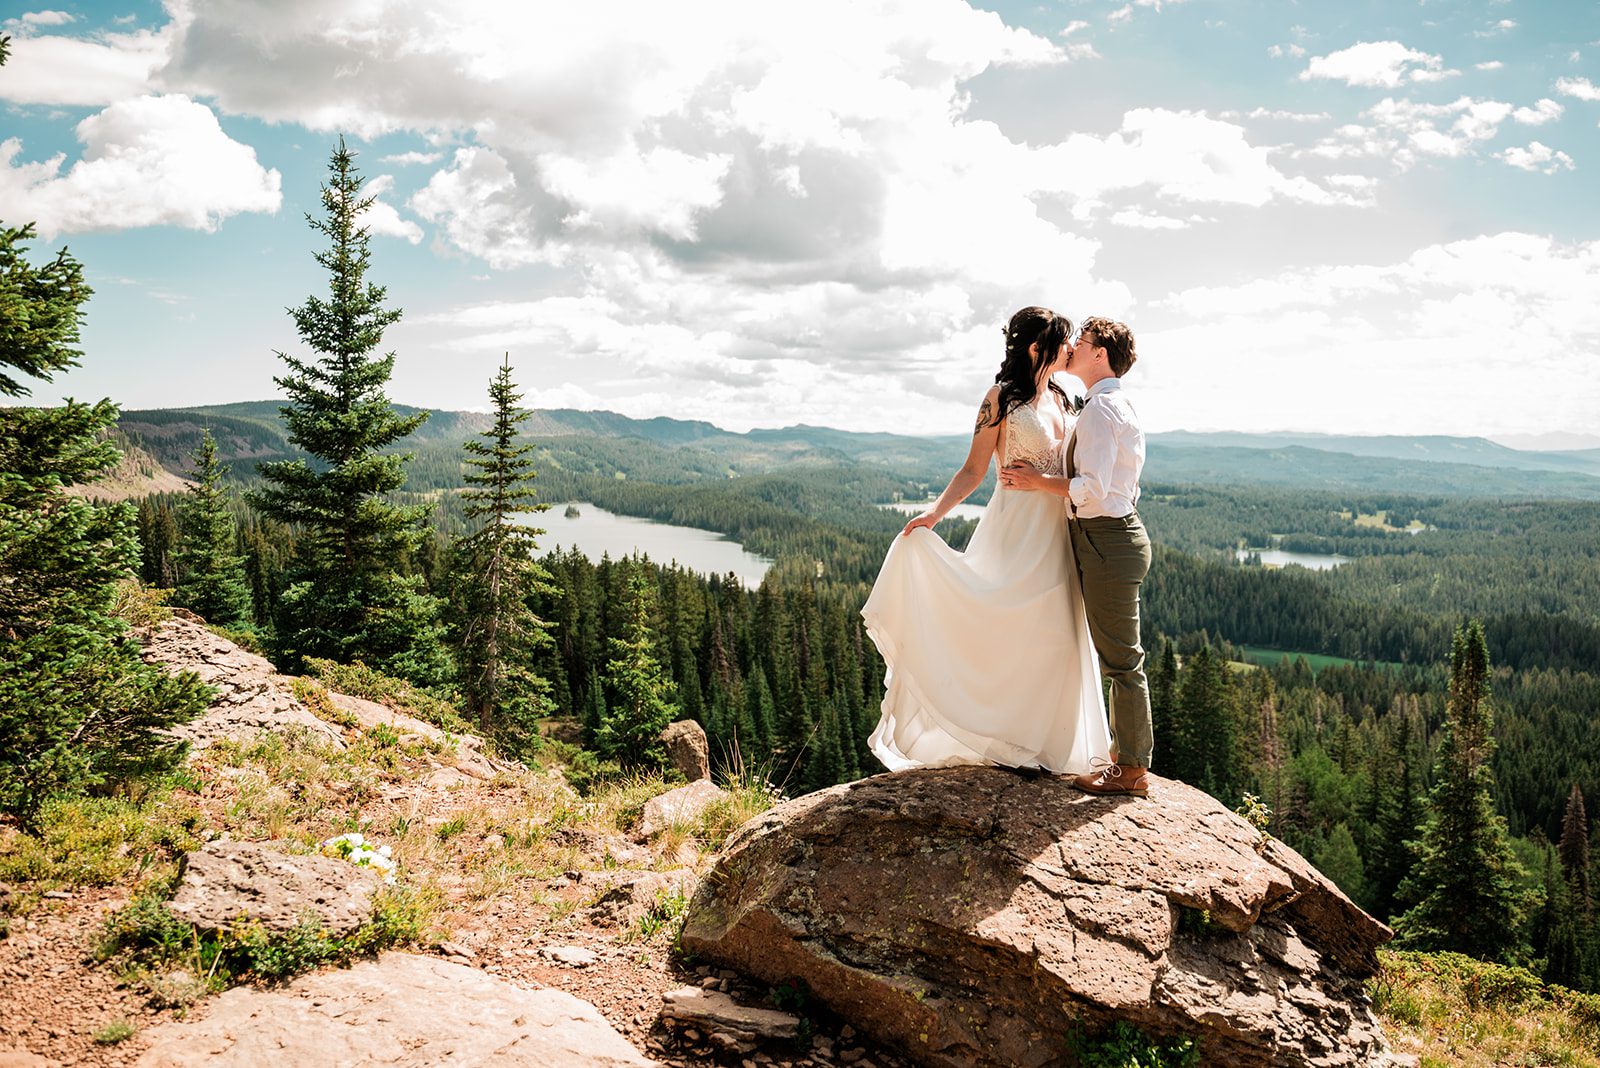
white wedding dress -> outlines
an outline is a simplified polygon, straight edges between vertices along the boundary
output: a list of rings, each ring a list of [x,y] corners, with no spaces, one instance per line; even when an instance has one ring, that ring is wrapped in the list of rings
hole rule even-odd
[[[862,613],[868,632],[888,664],[881,718],[868,743],[879,760],[891,770],[964,764],[994,764],[1076,774],[1089,771],[1091,759],[1106,759],[1110,741],[1100,676],[1088,633],[1063,499],[1050,493],[997,488],[964,553],[952,549],[928,528],[895,537]],[[1034,408],[1024,404],[1011,412],[1002,431],[1001,465],[1021,460],[1048,474],[1061,474],[1062,443]]]

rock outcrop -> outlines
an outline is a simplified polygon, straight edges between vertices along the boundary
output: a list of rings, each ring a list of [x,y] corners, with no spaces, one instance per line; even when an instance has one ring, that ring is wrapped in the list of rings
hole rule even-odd
[[[239,986],[212,1000],[203,1020],[166,1023],[149,1032],[151,1044],[137,1063],[138,1068],[324,1068],[329,1065],[493,1065],[499,1068],[650,1068],[656,1063],[641,1056],[589,1003],[554,989],[526,990],[459,963],[397,952],[344,969],[313,973],[275,991]]]
[[[670,724],[662,731],[661,738],[670,764],[689,782],[710,778],[709,746],[706,734],[702,726],[693,720],[679,720]]]
[[[277,673],[271,662],[208,630],[192,613],[176,609],[170,618],[141,634],[143,660],[166,666],[173,674],[192,670],[219,693],[203,716],[179,727],[173,732],[189,741],[192,749],[201,751],[222,738],[246,743],[264,735],[299,727],[329,745],[344,749],[344,740],[338,728],[317,718],[294,696],[291,679]]]
[[[798,798],[757,817],[737,833],[695,894],[681,938],[686,951],[772,984],[800,983],[855,1027],[929,1066],[1040,1066],[1060,1063],[1076,1028],[1092,1033],[1123,1019],[1157,1038],[1199,1037],[1205,1063],[1235,1066],[1378,1066],[1390,1059],[1361,981],[1376,970],[1376,947],[1392,935],[1294,852],[1266,837],[1203,792],[1157,777],[1148,799],[1093,797],[1052,778],[1030,779],[996,768],[962,767],[882,775]]]
[[[272,844],[215,841],[185,855],[179,888],[167,908],[179,918],[205,930],[224,929],[240,921],[254,921],[271,932],[287,932],[309,916],[335,936],[348,935],[370,920],[374,912],[373,896],[383,883],[377,871],[329,856],[288,854]]]

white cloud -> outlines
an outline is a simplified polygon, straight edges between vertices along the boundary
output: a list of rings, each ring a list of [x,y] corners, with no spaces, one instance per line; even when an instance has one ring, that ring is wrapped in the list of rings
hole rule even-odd
[[[362,216],[362,224],[366,226],[371,234],[398,237],[414,245],[421,242],[423,235],[421,228],[409,220],[403,219],[395,207],[381,198],[394,188],[394,178],[390,175],[379,175],[365,183],[360,194],[363,198],[375,198]]]
[[[1563,104],[1548,98],[1543,98],[1532,107],[1519,107],[1511,115],[1517,122],[1527,125],[1542,125],[1560,118],[1564,111]]]
[[[1562,77],[1555,83],[1555,89],[1558,93],[1589,102],[1600,101],[1600,86],[1596,86],[1585,77],[1573,78]]]
[[[1150,379],[1141,385],[1141,413],[1150,423],[1169,426],[1232,425],[1384,434],[1411,418],[1418,398],[1426,397],[1431,411],[1451,413],[1433,423],[1439,433],[1482,434],[1517,425],[1520,414],[1506,409],[1503,388],[1493,388],[1491,375],[1500,375],[1492,355],[1501,338],[1516,337],[1520,368],[1530,383],[1561,383],[1560,390],[1541,392],[1542,416],[1548,426],[1591,426],[1600,398],[1600,379],[1590,368],[1600,345],[1600,241],[1565,243],[1535,234],[1503,233],[1421,248],[1402,261],[1293,270],[1236,285],[1192,288],[1175,294],[1157,307],[1173,314],[1173,326],[1140,333],[1141,371],[1148,361]],[[1228,379],[1226,394],[1231,411],[1214,415],[1194,409],[1193,398],[1217,394],[1218,367],[1249,369]],[[1282,390],[1276,381],[1317,381],[1315,389]],[[1361,390],[1369,382],[1383,382],[1381,391]],[[1343,392],[1353,403],[1336,403]]]
[[[1420,157],[1463,158],[1472,155],[1483,143],[1495,136],[1504,120],[1514,117],[1523,122],[1547,121],[1549,110],[1543,102],[1531,109],[1516,109],[1507,103],[1463,96],[1449,103],[1431,104],[1387,97],[1362,114],[1371,125],[1345,124],[1303,153],[1333,159],[1374,157],[1388,160],[1401,169],[1410,168]]]
[[[1532,172],[1539,172],[1549,175],[1563,169],[1572,170],[1575,166],[1574,162],[1568,154],[1558,150],[1554,150],[1538,141],[1533,141],[1525,148],[1512,147],[1494,155],[1513,167]]]
[[[1275,44],[1268,47],[1267,51],[1269,56],[1273,58],[1281,58],[1287,56],[1293,58],[1303,58],[1307,53],[1307,49],[1300,45],[1291,43],[1286,45]]]
[[[19,18],[5,20],[5,27],[10,30],[26,32],[36,27],[65,25],[75,21],[75,16],[65,11],[52,10],[23,13]]]
[[[1484,30],[1474,31],[1473,36],[1483,38],[1498,36],[1516,28],[1519,24],[1513,19],[1502,19],[1493,23]]]
[[[126,34],[109,34],[94,38],[58,35],[19,36],[12,42],[12,53],[0,82],[0,97],[13,103],[67,106],[104,106],[148,91],[153,71],[165,61],[171,36],[166,32],[140,31]]]
[[[1299,80],[1328,79],[1345,81],[1348,85],[1396,88],[1406,82],[1431,82],[1455,75],[1457,71],[1444,69],[1441,57],[1408,48],[1399,42],[1391,41],[1363,42],[1325,56],[1313,57],[1305,70],[1299,76]]]
[[[443,158],[443,153],[438,151],[428,152],[412,151],[381,157],[379,162],[383,163],[403,166],[412,165],[426,165],[436,163]]]
[[[1133,8],[1132,4],[1126,4],[1121,7],[1110,12],[1106,17],[1107,23],[1113,26],[1129,21],[1133,13]]]
[[[1497,60],[1491,60],[1475,64],[1475,69],[1482,71],[1496,71],[1504,68],[1504,62]]]
[[[1270,109],[1263,107],[1258,107],[1245,114],[1247,118],[1258,120],[1265,119],[1305,123],[1331,120],[1332,115],[1326,112],[1310,113],[1279,109]]]
[[[1192,225],[1193,220],[1187,220],[1129,209],[1117,212],[1110,216],[1110,222],[1114,225],[1138,229],[1159,230],[1172,230],[1185,229]]]
[[[210,109],[183,96],[146,96],[120,102],[80,122],[75,130],[84,147],[81,159],[62,175],[63,154],[41,163],[17,163],[22,144],[15,137],[0,144],[0,199],[16,217],[37,219],[41,232],[50,235],[165,225],[213,231],[226,216],[242,212],[275,212],[281,203],[279,172],[261,168],[252,149],[227,137]]]

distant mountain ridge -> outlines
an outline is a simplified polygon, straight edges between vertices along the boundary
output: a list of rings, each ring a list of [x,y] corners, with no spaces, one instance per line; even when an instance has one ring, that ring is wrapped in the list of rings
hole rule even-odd
[[[1454,495],[1600,498],[1600,450],[1518,451],[1483,438],[1391,435],[1365,437],[1349,435],[1174,431],[1150,435],[1145,481],[1149,483],[1258,484],[1306,488]],[[769,470],[792,466],[868,464],[897,471],[954,471],[964,458],[971,439],[964,435],[916,436],[799,425],[737,433],[703,421],[660,417],[637,419],[609,411],[546,409],[532,412],[527,434],[558,450],[562,439],[640,439],[667,450],[692,449],[699,455]],[[274,400],[187,408],[125,411],[118,428],[172,471],[187,472],[203,428],[210,426],[223,461],[261,460],[293,455]],[[489,425],[488,413],[437,410],[402,446],[438,449],[471,437]],[[402,415],[422,410],[396,404]]]

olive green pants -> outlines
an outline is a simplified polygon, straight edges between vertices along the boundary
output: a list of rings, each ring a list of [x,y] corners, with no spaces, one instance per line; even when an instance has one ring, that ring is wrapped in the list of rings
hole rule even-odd
[[[1140,641],[1139,590],[1151,564],[1151,543],[1136,512],[1124,517],[1073,518],[1070,526],[1090,635],[1105,676],[1110,682],[1110,720],[1113,750],[1120,764],[1149,767],[1153,753],[1153,727],[1148,685],[1144,669],[1145,654]]]

